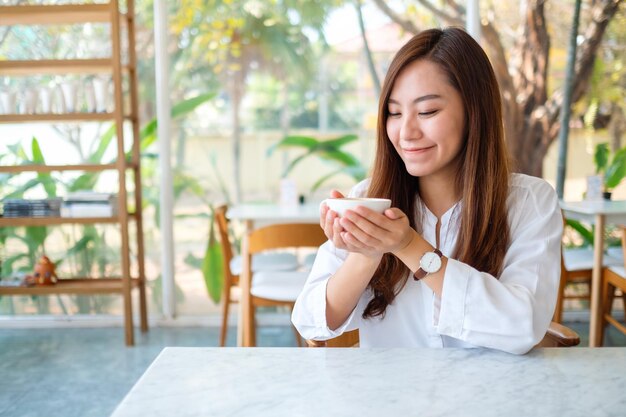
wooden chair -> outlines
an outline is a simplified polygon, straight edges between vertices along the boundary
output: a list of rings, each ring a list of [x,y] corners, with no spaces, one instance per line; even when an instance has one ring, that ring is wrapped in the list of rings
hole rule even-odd
[[[558,323],[562,322],[563,305],[564,299],[590,299],[590,290],[593,262],[593,249],[587,248],[567,248],[563,247],[561,257],[561,271],[560,282],[556,307],[554,312],[553,321]],[[586,284],[587,289],[586,293],[579,295],[572,295],[566,294],[566,288],[568,284],[575,284]],[[610,254],[603,255],[603,264],[606,266],[619,265],[623,264],[623,260]],[[624,301],[626,304],[626,297]]]
[[[624,316],[626,321],[626,262],[618,266],[611,266],[603,268],[602,281],[602,304],[601,302],[602,311],[600,317],[601,323],[599,335],[599,346],[603,346],[604,336],[604,332],[607,324],[610,324],[626,335],[626,326],[618,321],[612,314],[613,303],[616,289],[620,290],[622,294],[622,298],[624,305]],[[626,248],[626,226],[620,226],[622,234],[622,248]]]
[[[241,256],[235,256],[233,252],[232,243],[230,239],[228,221],[226,217],[227,206],[223,205],[216,208],[214,212],[214,220],[217,226],[219,237],[222,247],[222,260],[224,275],[224,282],[222,294],[222,322],[220,332],[220,346],[225,346],[228,326],[228,317],[231,304],[239,302],[241,297],[241,292],[239,286],[239,277],[243,266]],[[255,257],[253,264],[253,270],[295,270],[299,267],[297,257],[290,253],[273,253]]]
[[[558,323],[552,322],[546,334],[543,339],[536,347],[569,347],[578,345],[580,341],[579,335],[574,331],[569,328]],[[359,339],[358,329],[353,331],[346,332],[336,338],[325,341],[306,340],[309,347],[358,347]]]
[[[263,306],[285,306],[292,309],[296,299],[302,289],[308,275],[308,271],[254,271],[251,265],[253,257],[266,251],[290,248],[315,248],[324,243],[327,239],[319,224],[276,224],[255,229],[248,233],[244,244],[243,275],[245,282],[242,286],[243,291],[249,288],[249,301],[244,328],[244,346],[256,346],[255,317],[255,308]],[[297,341],[301,340],[296,331]]]

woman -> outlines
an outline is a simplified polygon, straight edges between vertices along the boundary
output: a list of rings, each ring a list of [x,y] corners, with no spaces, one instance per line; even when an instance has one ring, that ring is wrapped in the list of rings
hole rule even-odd
[[[482,346],[515,353],[525,353],[541,340],[549,326],[555,305],[560,271],[561,216],[555,191],[542,179],[510,173],[503,129],[500,94],[493,70],[482,48],[460,28],[421,31],[397,52],[387,73],[380,98],[377,137],[377,152],[371,179],[356,185],[349,195],[390,198],[393,206],[381,215],[361,206],[340,218],[323,205],[319,222],[330,240],[320,247],[314,266],[293,311],[292,321],[303,337],[322,341],[358,327],[362,347],[465,347]],[[334,190],[331,197],[343,197]]]

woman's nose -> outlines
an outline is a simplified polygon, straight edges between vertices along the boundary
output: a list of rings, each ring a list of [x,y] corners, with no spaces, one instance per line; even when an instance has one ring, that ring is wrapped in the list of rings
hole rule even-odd
[[[404,118],[401,126],[400,137],[404,139],[418,139],[421,135],[421,131],[418,120],[415,116],[410,115],[410,116]]]

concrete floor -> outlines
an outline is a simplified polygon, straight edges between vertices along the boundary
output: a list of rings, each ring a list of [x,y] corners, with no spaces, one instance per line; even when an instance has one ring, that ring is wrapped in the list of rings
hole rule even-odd
[[[147,334],[136,333],[136,346],[128,348],[124,345],[123,328],[108,328],[0,329],[0,417],[105,417],[110,415],[117,405],[163,348],[168,346],[203,347],[218,345],[219,328],[189,328],[167,327],[163,328],[151,328]],[[286,327],[268,327],[260,329],[258,337],[260,346],[296,346],[294,332]],[[231,329],[227,346],[235,346],[235,329]]]
[[[117,405],[163,348],[167,346],[217,346],[219,329],[215,328],[187,327],[155,327],[145,334],[136,333],[136,346],[131,348],[124,347],[122,328],[106,328],[0,329],[0,417],[105,417],[110,415]],[[258,337],[260,346],[295,346],[295,338],[291,327],[261,327]],[[626,346],[626,337],[611,328],[605,344],[612,346]],[[587,323],[564,323],[580,333],[583,347],[588,342]],[[235,346],[235,330],[231,329],[227,345]]]

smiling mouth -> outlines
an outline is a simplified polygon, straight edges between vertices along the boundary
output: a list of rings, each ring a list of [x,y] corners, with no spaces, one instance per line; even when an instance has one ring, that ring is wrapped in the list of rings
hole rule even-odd
[[[410,155],[416,155],[424,153],[434,148],[436,146],[432,146],[428,147],[411,149],[403,149],[403,152]]]

